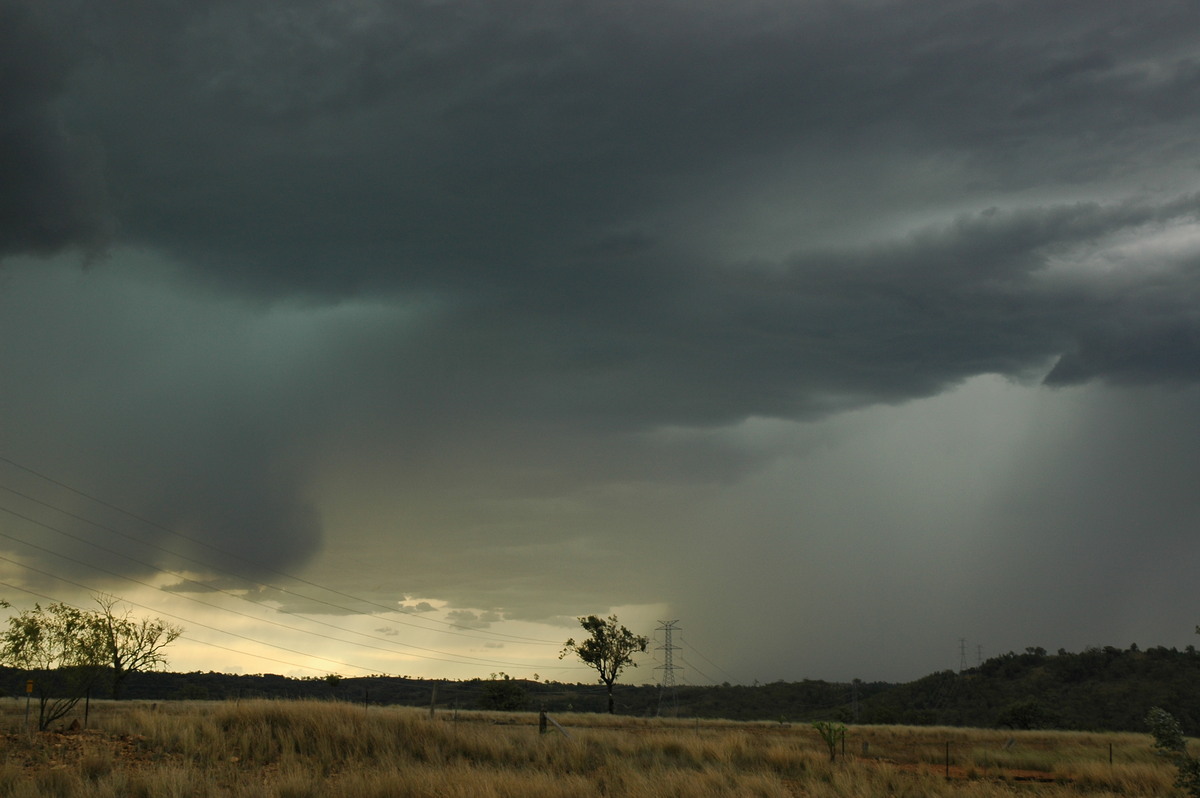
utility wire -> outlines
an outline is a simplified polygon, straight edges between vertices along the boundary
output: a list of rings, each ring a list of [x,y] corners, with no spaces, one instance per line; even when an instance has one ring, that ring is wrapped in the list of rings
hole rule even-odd
[[[728,681],[733,682],[737,680],[726,671],[707,657],[681,635],[680,639],[691,651],[697,655],[707,663],[727,677]]]
[[[0,505],[0,512],[4,512],[105,552],[120,557],[154,571],[161,571],[207,591],[219,592],[234,599],[269,609],[274,612],[290,615],[318,625],[385,643],[392,647],[398,646],[445,656],[477,660],[483,664],[494,665],[496,661],[464,654],[458,655],[440,650],[392,640],[343,627],[282,608],[267,607],[263,603],[221,588],[213,587],[196,581],[181,573],[166,569],[98,544]],[[173,592],[69,557],[0,531],[0,537],[4,537],[62,558],[165,592]],[[260,620],[287,629],[326,638],[338,642],[395,653],[409,654],[391,648],[387,649],[364,643],[357,643],[317,632],[309,631],[268,619]],[[239,611],[205,602],[181,592],[174,595],[216,609],[256,620],[260,619]],[[516,663],[504,663],[512,667]]]
[[[209,641],[202,640],[181,634],[178,639],[223,650],[245,656],[323,673],[336,673],[332,671],[292,662],[225,646]],[[6,582],[0,581],[0,586],[5,587],[67,606],[80,611],[88,611],[87,609],[33,590]],[[53,577],[62,581],[82,587],[87,587],[58,577]],[[122,598],[121,601],[139,607],[144,606]],[[369,670],[358,666],[351,666],[361,670]],[[24,567],[29,567],[22,564],[16,563]]]
[[[272,590],[326,606],[349,614],[360,615],[370,614],[311,596],[293,591],[283,587],[260,582],[248,576],[172,550],[158,544],[124,532],[36,498],[0,483],[0,489],[71,518],[144,546],[156,549],[166,554],[245,581],[250,585]],[[61,534],[162,572],[171,574],[204,590],[220,592],[256,604],[260,603],[246,596],[191,579],[175,571],[142,561],[107,548],[81,537],[56,529]],[[482,640],[492,640],[492,638],[465,632],[432,629],[428,627],[386,616],[374,615],[382,621],[426,631],[430,631]],[[373,605],[394,613],[408,614],[398,607],[389,608],[383,605]],[[316,623],[322,623],[301,614],[281,609],[276,611],[303,617]],[[457,628],[464,628],[454,624],[448,624]],[[535,643],[540,646],[550,643]],[[0,510],[11,512],[0,506]]]
[[[517,663],[480,658],[467,655],[457,655],[413,645],[400,643],[395,644],[423,651],[428,651],[446,656],[437,656],[389,650],[363,643],[357,643],[317,632],[250,615],[239,611],[209,603],[183,593],[171,593],[179,598],[213,609],[251,619],[256,622],[267,623],[287,630],[320,637],[344,644],[377,649],[385,652],[463,665],[484,664],[491,666],[500,665],[511,667],[526,667],[528,663]],[[0,532],[0,536],[67,561],[146,587],[165,593],[169,592],[158,586],[57,552],[6,533]],[[66,534],[54,527],[0,506],[0,510],[21,519],[59,533]],[[91,589],[49,573],[36,569],[12,559],[0,556],[0,560],[4,560],[87,589]],[[208,628],[216,629],[194,621],[189,621]],[[460,657],[460,659],[445,659],[448,657]],[[462,659],[474,660],[463,663]],[[331,660],[327,660],[339,664],[346,664]],[[244,637],[231,632],[226,633]],[[279,647],[285,650],[293,651],[284,647]]]
[[[282,646],[185,618],[126,599],[122,599],[127,604],[149,610],[168,617],[255,643],[291,653],[320,660],[347,667],[370,672],[372,670],[365,667],[320,656]],[[87,586],[0,555],[0,559],[42,575],[85,589],[92,589]]]
[[[707,684],[717,684],[717,681],[689,662],[685,659],[681,657],[681,659],[684,663],[686,667],[695,672],[707,680]]]
[[[15,461],[0,454],[0,461],[46,481],[83,498],[101,505],[154,528],[226,556],[235,558],[250,565],[258,567],[282,577],[337,595],[391,612],[405,612],[403,609],[384,605],[327,587],[249,559],[211,544],[206,541],[187,535],[157,522],[73,487],[50,476]],[[558,641],[552,641],[497,632],[487,632],[492,635],[525,642],[552,645],[559,645]],[[469,629],[462,625],[430,618],[424,620],[462,630]]]

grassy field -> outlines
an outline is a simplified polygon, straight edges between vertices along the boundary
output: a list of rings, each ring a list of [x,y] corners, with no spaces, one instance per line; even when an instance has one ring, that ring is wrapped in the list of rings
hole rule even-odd
[[[86,729],[43,734],[26,731],[23,701],[0,706],[4,756],[0,769],[0,797],[267,796],[271,798],[347,797],[556,798],[571,796],[633,796],[693,798],[708,796],[911,798],[1012,796],[1163,796],[1172,794],[1173,769],[1153,755],[1148,735],[994,731],[951,728],[850,726],[836,762],[810,726],[575,715],[554,716],[566,731],[539,734],[537,714],[428,712],[405,707],[370,707],[328,702],[243,701],[239,702],[93,703]]]

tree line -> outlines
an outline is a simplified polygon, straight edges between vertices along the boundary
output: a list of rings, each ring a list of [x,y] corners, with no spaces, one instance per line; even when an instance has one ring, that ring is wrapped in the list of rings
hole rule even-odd
[[[620,625],[616,618],[580,617],[586,639],[567,641],[559,657],[574,656],[594,670],[600,684],[586,685],[517,678],[503,673],[467,680],[419,679],[378,674],[365,677],[329,675],[300,679],[271,674],[169,673],[163,649],[179,637],[181,629],[158,619],[138,618],[110,597],[96,596],[96,609],[86,610],[55,602],[12,615],[0,637],[0,694],[21,695],[30,677],[39,703],[39,728],[65,717],[84,696],[104,691],[114,699],[126,695],[140,699],[320,698],[377,704],[401,704],[465,709],[612,712],[642,716],[662,715],[803,723],[815,722],[1063,729],[1106,731],[1147,731],[1146,712],[1154,706],[1169,707],[1186,735],[1200,735],[1200,696],[1193,689],[1200,677],[1200,652],[1194,649],[1092,647],[1078,653],[1031,648],[994,657],[962,672],[941,671],[907,683],[802,681],[747,685],[681,685],[669,694],[655,684],[619,685],[616,679],[649,642]]]

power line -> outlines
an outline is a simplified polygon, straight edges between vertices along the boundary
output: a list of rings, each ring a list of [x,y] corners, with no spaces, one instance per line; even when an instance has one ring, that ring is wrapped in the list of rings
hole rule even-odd
[[[393,645],[402,646],[445,656],[435,656],[404,651],[390,650],[367,644],[355,642],[281,623],[270,619],[257,617],[226,607],[221,607],[182,593],[172,593],[177,597],[221,612],[225,612],[250,619],[256,622],[265,623],[287,630],[323,638],[348,645],[377,649],[389,653],[463,665],[481,665],[515,667],[526,667],[528,663],[517,663],[473,657],[469,655],[458,655],[396,641]],[[67,561],[164,593],[170,592],[161,587],[57,552],[6,533],[0,532],[0,536]],[[0,555],[0,559],[52,578],[90,590],[89,587]],[[53,526],[0,506],[0,510],[21,519],[53,531],[72,537]],[[193,624],[256,642],[264,642],[188,619],[179,619]],[[127,602],[161,614],[170,614],[129,601]],[[281,646],[273,646],[283,650],[306,655],[305,652],[301,652]],[[119,556],[125,556],[94,544],[90,544]],[[351,667],[360,667],[333,660],[326,660],[338,664],[342,664]],[[446,659],[446,657],[456,657],[459,659]],[[462,662],[464,658],[472,662]]]
[[[309,581],[213,545],[206,541],[186,535],[159,523],[73,487],[50,476],[0,455],[0,460],[70,492],[176,537],[206,548],[217,553],[327,592],[384,610],[410,615],[404,608],[380,604]],[[168,554],[202,564],[215,570],[255,584],[349,612],[357,611],[273,585],[262,583],[244,575],[173,551],[149,542],[141,538],[116,531],[108,527],[10,489],[4,488],[38,503],[139,543],[156,547]],[[485,630],[477,630],[489,635],[545,645],[558,645],[558,642]],[[468,629],[456,623],[429,618],[422,620],[456,629]],[[394,623],[424,628],[415,624],[410,624],[394,619],[387,619]],[[478,637],[478,633],[464,635]]]
[[[298,576],[280,570],[219,547],[201,539],[190,536],[69,485],[53,477],[17,462],[1,454],[0,461],[39,478],[81,497],[159,530],[228,557],[232,557],[242,562],[305,585],[388,611],[411,615],[402,608],[384,605],[310,581]],[[486,630],[472,630],[494,636],[532,644],[561,645],[558,641],[514,635]],[[461,630],[470,629],[459,624],[432,618],[422,620]],[[283,592],[289,592],[282,588],[264,585]],[[229,571],[224,571],[240,578],[245,577]],[[300,595],[310,600],[321,601],[311,597]],[[184,556],[170,551],[175,556]],[[392,618],[394,623],[402,623]],[[252,580],[256,584],[262,584]]]
[[[526,663],[514,663],[476,658],[465,655],[457,655],[447,654],[447,656],[460,656],[477,662],[463,662],[459,660],[401,651],[383,649],[379,647],[350,641],[280,623],[269,619],[259,618],[238,611],[201,601],[192,597],[180,594],[180,598],[220,611],[231,613],[257,622],[266,623],[291,631],[323,638],[349,645],[380,650],[386,653],[463,665],[502,665],[512,667],[524,667]],[[223,629],[192,619],[186,618],[127,599],[120,598],[126,603],[191,624],[236,637],[305,656],[317,656],[283,646],[269,643],[260,639]],[[94,591],[94,588],[0,555],[0,560],[77,587]],[[90,566],[97,570],[139,585],[162,591],[161,587],[94,566]],[[88,564],[19,540],[26,545],[32,546],[69,561],[84,565]],[[362,667],[322,657],[315,658],[364,670],[371,670]],[[3,537],[15,539],[6,534],[0,533]]]
[[[315,624],[396,646],[447,656],[476,660],[483,664],[491,665],[502,664],[512,667],[522,667],[514,663],[499,663],[494,660],[466,655],[457,655],[435,649],[388,639],[354,630],[348,630],[336,625],[296,612],[275,607],[268,607],[263,603],[221,588],[205,585],[177,572],[165,569],[101,545],[0,505],[1,511],[64,536],[147,568],[169,574],[207,591],[217,592],[238,600],[269,609],[274,612],[293,616]],[[357,643],[317,632],[309,631],[268,619],[259,619],[242,612],[203,601],[185,593],[174,593],[184,599],[212,608],[268,623],[290,630],[322,637],[339,642],[403,654],[412,653],[385,649],[365,643]],[[165,589],[95,565],[78,560],[5,533],[0,532],[0,537],[4,537],[69,561],[164,592],[171,592]]]
[[[681,641],[690,651],[698,656],[711,666],[722,673],[729,682],[736,682],[735,678],[717,664],[707,657],[685,638],[681,636]],[[716,680],[706,676],[705,678],[709,678],[711,683],[716,684]]]
[[[336,673],[332,671],[270,657],[260,654],[249,652],[194,638],[181,634],[178,639],[223,650],[250,657],[323,673]],[[43,599],[65,605],[81,611],[87,611],[86,609],[54,597],[17,585],[0,581],[0,586],[6,587],[15,590]],[[125,599],[120,599],[125,603],[147,609],[147,607]],[[58,577],[52,577],[62,581],[82,587],[87,587]],[[361,670],[370,670],[359,666],[351,666]],[[25,567],[29,567],[22,564],[16,563]]]
[[[31,496],[0,483],[0,489],[74,519],[141,545],[156,549],[166,554],[245,581],[247,584],[275,591],[316,603],[350,614],[362,615],[369,614],[312,596],[296,592],[284,587],[261,582],[243,574],[214,565],[210,562],[176,552],[158,544],[124,532]],[[220,592],[251,603],[260,604],[247,596],[236,594],[230,591],[194,580],[170,569],[142,561],[54,527],[61,534],[155,570],[170,574],[199,587],[204,591]],[[376,615],[381,621],[428,631],[436,631],[440,633],[490,641],[494,638],[466,632],[439,630],[389,617]],[[403,608],[372,604],[389,612],[404,613]],[[35,523],[41,523],[0,506],[0,509]],[[281,608],[273,608],[280,612],[307,617]],[[525,642],[526,638],[504,635]],[[457,628],[464,628],[455,624],[447,624]],[[549,642],[530,644],[549,645]],[[503,633],[488,632],[493,636]],[[428,619],[434,622],[441,623],[435,619]]]
[[[689,662],[685,658],[684,661],[688,668],[694,671],[707,680],[707,684],[716,684],[717,681]]]
[[[185,618],[126,599],[120,599],[127,604],[149,610],[168,617],[245,640],[280,650],[324,661],[343,666],[371,672],[371,669],[349,663],[327,658],[268,642]],[[90,589],[86,586],[0,555],[0,559],[32,571],[81,588]],[[7,583],[0,583],[27,592],[33,592]]]

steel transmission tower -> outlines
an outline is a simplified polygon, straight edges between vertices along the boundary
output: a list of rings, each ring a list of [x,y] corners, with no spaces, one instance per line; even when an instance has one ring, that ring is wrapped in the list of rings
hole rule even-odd
[[[660,683],[660,689],[658,715],[662,715],[663,696],[666,691],[670,690],[670,696],[672,715],[677,715],[676,686],[675,671],[682,668],[673,663],[673,651],[680,649],[672,643],[672,632],[680,629],[676,625],[678,620],[665,621],[659,620],[660,625],[656,630],[664,633],[664,643],[656,648],[664,652],[663,664],[654,669],[664,671]]]

